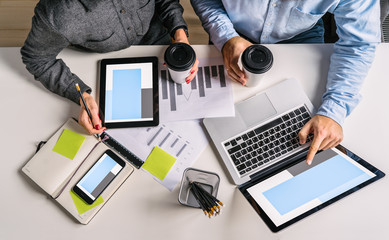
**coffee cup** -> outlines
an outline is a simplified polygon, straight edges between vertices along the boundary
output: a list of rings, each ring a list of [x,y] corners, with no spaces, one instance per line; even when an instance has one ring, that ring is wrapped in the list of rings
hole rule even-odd
[[[166,50],[164,56],[164,60],[165,62],[171,77],[174,82],[181,84],[185,82],[187,77],[190,75],[190,72],[196,60],[196,56],[195,52],[191,46],[185,43],[174,43],[169,46]]]
[[[242,54],[240,60],[241,65],[245,74],[247,78],[246,87],[252,87],[257,86],[260,81],[268,70],[272,67],[273,61],[273,56],[270,50],[263,45],[255,44],[255,45],[248,46]]]

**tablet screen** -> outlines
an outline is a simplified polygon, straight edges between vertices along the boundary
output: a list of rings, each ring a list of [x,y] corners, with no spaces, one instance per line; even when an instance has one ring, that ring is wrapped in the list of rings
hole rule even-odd
[[[245,194],[248,199],[255,208],[260,208],[274,225],[273,231],[282,225],[296,219],[311,210],[316,211],[322,207],[346,192],[377,177],[375,173],[337,149],[330,149],[317,154],[311,166],[307,166],[305,161],[300,162],[260,182],[253,184],[247,188]]]
[[[157,63],[144,58],[132,58],[128,59],[106,59],[101,62],[101,76],[100,105],[105,125],[109,128],[139,126],[153,126],[158,125],[158,110],[157,97],[158,91],[156,82],[157,80],[154,72]]]

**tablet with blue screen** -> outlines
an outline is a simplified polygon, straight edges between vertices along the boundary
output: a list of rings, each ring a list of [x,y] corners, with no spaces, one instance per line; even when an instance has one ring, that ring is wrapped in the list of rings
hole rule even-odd
[[[305,158],[281,170],[276,173],[241,186],[239,188],[249,202],[273,232],[278,231],[319,210],[344,197],[377,180],[383,177],[385,174],[339,144],[338,148],[328,149],[317,154],[311,166],[306,165]]]
[[[141,57],[139,58],[127,58],[105,59],[101,60],[100,65],[100,92],[99,96],[100,114],[105,126],[109,129],[110,128],[138,127],[155,126],[159,125],[158,97],[158,61],[157,57]]]

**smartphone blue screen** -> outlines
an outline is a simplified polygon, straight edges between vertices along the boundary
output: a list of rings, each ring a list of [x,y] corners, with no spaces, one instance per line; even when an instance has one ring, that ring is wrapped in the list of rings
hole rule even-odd
[[[122,168],[118,163],[105,153],[95,164],[79,182],[76,186],[79,188],[93,200],[95,200],[107,186],[116,176]]]

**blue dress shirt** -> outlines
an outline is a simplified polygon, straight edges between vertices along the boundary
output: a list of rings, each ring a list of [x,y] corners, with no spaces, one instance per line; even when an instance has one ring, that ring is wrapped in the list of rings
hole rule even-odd
[[[211,40],[220,51],[226,42],[233,37],[243,35],[254,43],[270,44],[290,39],[299,34],[312,28],[323,15],[327,12],[333,13],[336,22],[339,39],[334,46],[334,51],[331,57],[326,89],[322,99],[322,104],[316,113],[329,117],[341,125],[361,99],[359,92],[362,86],[363,81],[367,74],[374,57],[376,47],[380,40],[380,12],[378,0],[264,0],[191,0],[192,6],[202,22],[205,29],[210,35]]]

